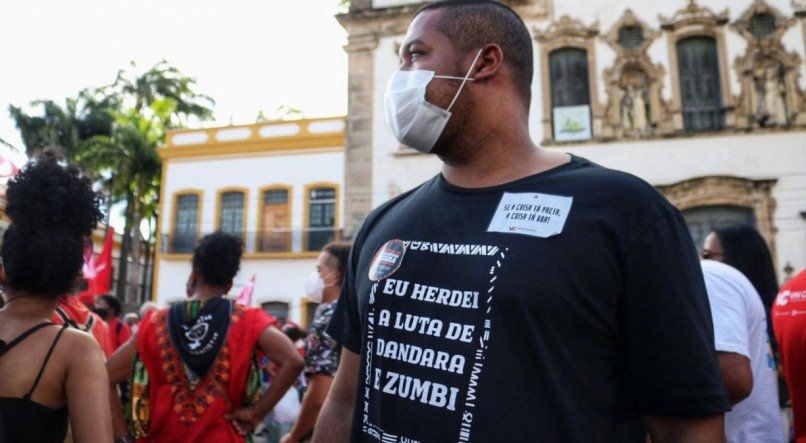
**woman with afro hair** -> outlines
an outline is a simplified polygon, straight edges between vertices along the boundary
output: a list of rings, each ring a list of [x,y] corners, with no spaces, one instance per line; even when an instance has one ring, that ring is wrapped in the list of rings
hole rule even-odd
[[[0,280],[4,290],[5,305],[0,311],[0,442],[30,443],[64,442],[69,422],[75,443],[112,441],[112,431],[108,400],[109,394],[102,353],[96,341],[88,334],[53,324],[51,319],[59,299],[69,292],[81,276],[85,243],[101,217],[97,195],[93,192],[91,181],[74,166],[61,161],[53,151],[46,151],[30,162],[8,185],[6,211],[12,222],[4,235],[0,254],[2,261]]]
[[[243,248],[241,239],[218,232],[203,237],[193,253],[191,272],[185,290],[187,298],[167,308],[146,315],[136,335],[114,353],[108,362],[109,382],[113,384],[129,379],[131,398],[124,407],[130,434],[125,436],[125,426],[116,418],[115,430],[119,437],[137,438],[139,442],[219,442],[243,442],[286,392],[302,369],[302,360],[289,339],[276,328],[276,320],[260,309],[239,304],[225,298],[239,269]],[[265,355],[280,367],[269,388],[261,394],[258,352]]]

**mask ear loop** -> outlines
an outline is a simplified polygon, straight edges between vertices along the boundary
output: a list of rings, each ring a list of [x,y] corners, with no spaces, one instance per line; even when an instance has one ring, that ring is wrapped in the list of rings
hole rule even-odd
[[[463,89],[469,78],[471,73],[483,51],[482,47],[478,52],[472,63],[457,92],[449,106],[448,105],[447,111],[449,112],[455,103]]]

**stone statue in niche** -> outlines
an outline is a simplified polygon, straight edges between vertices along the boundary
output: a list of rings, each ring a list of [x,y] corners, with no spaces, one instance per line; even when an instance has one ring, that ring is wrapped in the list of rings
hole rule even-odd
[[[632,71],[627,73],[623,76],[621,88],[621,120],[625,135],[643,135],[647,133],[650,128],[650,119],[648,103],[648,89],[645,75],[641,72]]]
[[[789,121],[786,103],[786,90],[780,64],[773,61],[762,64],[755,70],[753,78],[754,80],[757,100],[753,107],[756,112],[756,120],[763,126],[778,126],[787,125]]]

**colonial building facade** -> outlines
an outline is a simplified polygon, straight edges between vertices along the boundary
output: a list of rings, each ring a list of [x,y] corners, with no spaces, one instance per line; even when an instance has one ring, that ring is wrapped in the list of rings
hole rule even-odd
[[[530,126],[533,138],[549,149],[572,153],[612,168],[628,171],[653,184],[684,213],[697,246],[712,227],[737,222],[755,224],[772,249],[781,280],[806,265],[806,98],[803,78],[806,49],[806,2],[799,0],[674,0],[660,3],[641,0],[513,0],[505,1],[523,17],[534,39],[535,68]],[[384,87],[399,63],[397,52],[413,14],[424,3],[410,0],[353,0],[348,12],[337,17],[350,35],[346,48],[349,58],[349,101],[345,147],[345,232],[350,236],[372,208],[438,173],[440,161],[400,145],[385,124],[383,105]]]
[[[245,247],[243,260],[231,294],[235,295],[254,276],[253,304],[262,306],[276,316],[306,322],[314,312],[304,295],[304,284],[308,275],[315,270],[315,260],[323,244],[341,237],[342,202],[344,173],[344,117],[275,122],[195,130],[169,132],[166,145],[160,149],[163,165],[159,226],[160,242],[155,258],[153,298],[163,305],[186,297],[185,284],[190,272],[193,249],[203,235],[219,230],[241,237]]]

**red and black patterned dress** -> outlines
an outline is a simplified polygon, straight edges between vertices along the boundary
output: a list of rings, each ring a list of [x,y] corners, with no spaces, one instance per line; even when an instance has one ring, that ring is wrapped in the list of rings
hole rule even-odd
[[[136,361],[133,382],[133,411],[126,412],[142,419],[139,424],[145,428],[146,436],[139,435],[138,442],[244,442],[245,438],[237,433],[225,416],[248,401],[247,384],[251,384],[253,374],[254,354],[259,337],[267,327],[276,324],[276,320],[260,309],[235,304],[232,310],[230,324],[225,341],[209,372],[194,382],[190,380],[170,337],[167,315],[168,310],[164,309],[146,317],[143,321],[137,335],[138,360],[143,363],[139,375]]]

